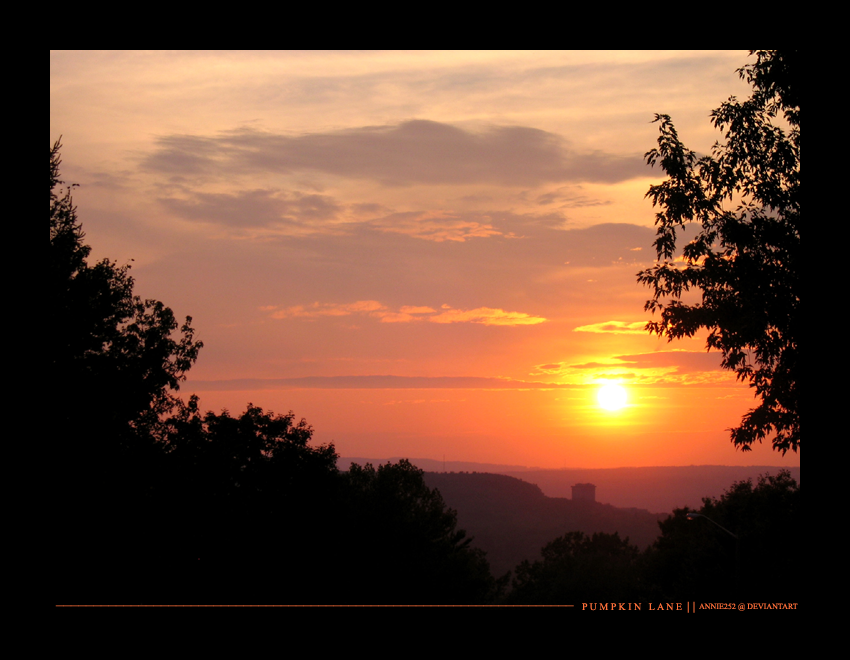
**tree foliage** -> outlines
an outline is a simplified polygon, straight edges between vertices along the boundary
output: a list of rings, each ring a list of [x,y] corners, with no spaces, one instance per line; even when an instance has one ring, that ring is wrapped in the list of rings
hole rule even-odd
[[[718,600],[740,599],[793,601],[802,597],[803,579],[801,558],[807,537],[804,531],[799,486],[787,470],[781,470],[775,475],[761,475],[755,485],[749,480],[734,483],[720,498],[704,498],[702,506],[695,512],[701,515],[689,520],[690,508],[675,509],[672,516],[659,523],[661,534],[647,556],[646,579],[656,587],[655,599]]]
[[[336,465],[337,455],[333,444],[311,446],[313,428],[304,420],[297,421],[291,412],[282,416],[250,404],[242,414],[200,412],[197,397],[192,396],[187,404],[178,403],[176,412],[163,423],[160,445],[165,452],[150,503],[159,539],[168,539],[168,561],[154,566],[158,581],[167,575],[169,592],[204,602],[225,599],[231,602],[288,603],[312,603],[316,598],[327,601],[333,585],[333,575],[328,571],[338,541],[340,478]],[[270,567],[259,569],[258,556],[275,557]]]
[[[47,288],[49,340],[47,346],[49,378],[52,390],[48,422],[57,470],[56,534],[60,545],[60,587],[76,593],[95,583],[121,585],[116,576],[139,570],[144,547],[150,550],[145,560],[161,555],[162,538],[153,534],[157,524],[151,502],[163,475],[163,452],[156,440],[159,426],[177,403],[175,393],[201,348],[188,317],[180,328],[171,310],[157,300],[142,300],[133,293],[134,282],[128,268],[106,259],[91,264],[90,253],[71,195],[73,186],[65,186],[60,178],[60,141],[50,147],[50,245]]]
[[[179,401],[176,413],[165,420],[162,441],[171,470],[176,474],[174,484],[189,497],[196,493],[225,507],[248,504],[264,509],[273,501],[278,508],[298,500],[302,506],[311,501],[317,501],[331,491],[338,474],[336,463],[338,457],[333,444],[310,446],[314,429],[303,419],[296,422],[294,414],[278,415],[249,403],[244,413],[234,418],[226,409],[219,414],[209,411],[201,415],[197,397],[193,395],[187,405]]]
[[[348,586],[349,599],[366,598],[366,602],[392,604],[473,604],[493,601],[504,584],[493,579],[484,552],[471,546],[472,539],[457,527],[457,513],[446,505],[438,490],[428,488],[423,477],[423,471],[404,459],[396,463],[377,466],[353,464],[345,477],[346,512],[345,517],[347,546],[345,561],[355,575],[368,577]]]
[[[800,312],[800,115],[798,51],[757,51],[757,62],[739,69],[739,75],[753,86],[752,96],[742,103],[733,97],[711,113],[713,124],[724,133],[724,141],[716,143],[711,154],[700,157],[681,143],[669,115],[656,115],[660,128],[658,147],[645,154],[649,165],[659,164],[669,177],[661,184],[651,186],[647,194],[657,211],[656,265],[638,274],[638,280],[654,292],[644,309],[660,313],[660,320],[648,323],[647,329],[670,340],[692,336],[703,328],[708,329],[707,348],[722,351],[722,366],[753,387],[759,402],[730,433],[736,447],[749,451],[753,442],[772,437],[773,448],[782,452],[799,449],[800,440],[798,395]],[[679,234],[687,234],[697,224],[698,233],[677,252]],[[690,305],[683,300],[690,289],[701,291],[701,302]]]
[[[134,282],[127,266],[120,266],[106,258],[92,265],[87,261],[92,249],[83,242],[85,236],[71,196],[72,186],[65,188],[59,177],[61,144],[58,140],[50,150],[50,239],[48,309],[48,325],[53,338],[48,344],[51,378],[57,397],[53,407],[56,425],[63,433],[84,431],[91,441],[103,436],[116,443],[130,431],[149,430],[155,419],[173,407],[173,395],[197,357],[203,343],[195,339],[190,316],[179,329],[173,312],[159,301],[141,299],[133,293]]]
[[[526,560],[520,563],[516,569],[509,601],[513,603],[536,604],[563,604],[587,601],[638,601],[639,574],[638,567],[639,549],[629,543],[628,538],[620,539],[619,534],[595,533],[590,536],[575,530],[553,540],[540,550],[542,558],[532,563]]]
[[[395,465],[355,467],[340,475],[334,445],[311,445],[313,427],[291,414],[277,415],[250,404],[241,415],[202,413],[194,395],[186,404],[174,394],[203,346],[194,336],[190,318],[179,328],[172,311],[159,302],[135,297],[129,268],[105,259],[92,265],[70,192],[59,179],[60,143],[50,149],[50,196],[49,365],[53,387],[51,431],[58,447],[57,570],[60,600],[114,602],[158,601],[307,603],[480,603],[494,598],[498,588],[482,551],[473,548],[438,492],[425,486],[421,471],[405,460]]]

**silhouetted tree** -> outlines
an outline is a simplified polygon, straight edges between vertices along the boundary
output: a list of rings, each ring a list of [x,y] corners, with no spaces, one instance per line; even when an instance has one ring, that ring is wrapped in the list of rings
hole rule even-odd
[[[725,142],[715,144],[711,155],[700,157],[681,143],[669,115],[656,115],[660,128],[658,147],[645,154],[649,165],[659,163],[669,178],[661,184],[651,186],[647,195],[661,210],[656,214],[657,236],[655,243],[659,264],[638,274],[638,280],[654,290],[644,309],[661,313],[660,321],[648,323],[647,329],[670,340],[692,336],[702,328],[709,330],[707,348],[722,351],[722,365],[753,387],[761,403],[744,416],[740,425],[730,432],[735,446],[748,451],[752,443],[771,437],[776,451],[798,450],[800,442],[798,394],[800,317],[800,58],[799,51],[757,51],[757,63],[740,68],[739,75],[753,85],[753,95],[742,104],[733,97],[711,113],[714,125],[724,133]],[[681,250],[682,260],[676,259],[678,232],[686,234],[693,222],[701,228]],[[682,298],[692,288],[702,291],[701,303],[687,305]]]
[[[158,574],[168,576],[169,589],[206,601],[288,603],[333,602],[333,567],[341,520],[341,479],[336,466],[337,455],[333,445],[310,446],[313,430],[305,420],[296,421],[293,413],[277,415],[250,404],[238,418],[226,412],[200,414],[196,396],[165,421],[164,443],[167,461],[151,507],[160,535],[168,539],[167,561],[154,564]],[[263,555],[274,559],[268,567],[257,559]]]
[[[171,310],[156,300],[142,300],[133,294],[133,282],[127,268],[105,259],[93,265],[88,262],[90,248],[83,243],[84,235],[73,204],[70,187],[64,188],[60,177],[59,140],[50,148],[50,245],[47,292],[48,302],[48,377],[52,388],[48,424],[57,470],[57,536],[61,543],[60,561],[65,560],[64,576],[91,580],[86,571],[107,575],[112,567],[125,561],[136,534],[135,526],[146,505],[151,486],[150,474],[157,469],[163,453],[155,444],[155,426],[175,403],[174,393],[201,349],[188,317],[175,338],[178,325]]]
[[[50,254],[48,363],[55,394],[48,426],[57,449],[56,562],[60,602],[145,602],[390,603],[478,603],[494,598],[498,589],[484,557],[456,527],[456,513],[446,507],[438,491],[427,489],[420,471],[405,460],[396,465],[354,467],[345,476],[338,473],[334,445],[310,446],[313,428],[289,414],[277,415],[250,404],[238,418],[226,412],[201,414],[196,396],[185,403],[174,395],[202,346],[195,338],[189,317],[179,331],[171,310],[159,302],[135,297],[129,268],[104,259],[92,266],[70,193],[59,179],[59,141],[50,149]]]
[[[201,416],[196,395],[186,404],[179,403],[177,412],[165,421],[164,443],[166,452],[184,472],[196,472],[216,481],[210,488],[223,492],[249,492],[263,498],[271,494],[288,495],[312,486],[319,475],[336,474],[337,455],[333,444],[310,446],[314,429],[303,419],[297,422],[293,412],[280,416],[249,403],[245,412],[238,417],[232,417],[226,409],[218,415],[210,411]]]
[[[628,543],[628,538],[620,539],[619,534],[595,533],[590,537],[577,530],[556,538],[541,549],[542,559],[532,563],[525,560],[516,568],[511,591],[507,602],[518,604],[569,604],[592,601],[618,602],[638,600],[640,583],[638,567],[639,548]]]
[[[463,530],[458,530],[456,512],[446,506],[438,490],[428,488],[423,479],[423,472],[404,459],[398,463],[377,466],[353,464],[345,476],[346,523],[345,544],[340,546],[340,559],[344,567],[341,585],[348,602],[395,604],[481,604],[495,599],[502,585],[492,578],[484,552],[470,546],[471,540]]]
[[[87,262],[91,248],[83,243],[84,236],[71,196],[71,187],[63,189],[59,178],[60,144],[58,140],[50,150],[50,240],[48,308],[48,328],[52,335],[47,348],[55,403],[51,407],[55,427],[65,438],[69,432],[83,431],[89,440],[106,435],[110,442],[118,443],[131,430],[170,410],[173,403],[172,392],[177,390],[203,344],[195,339],[189,316],[174,338],[178,325],[171,310],[158,301],[141,299],[133,294],[133,281],[128,268],[105,259],[93,265]]]
[[[796,601],[801,597],[804,544],[805,539],[800,501],[800,488],[786,469],[774,476],[762,475],[755,486],[748,480],[735,483],[718,499],[704,498],[702,507],[695,512],[705,517],[688,518],[690,508],[676,509],[668,519],[659,523],[662,534],[647,554],[646,579],[656,587],[655,598],[662,599],[725,601],[740,599],[759,601]]]

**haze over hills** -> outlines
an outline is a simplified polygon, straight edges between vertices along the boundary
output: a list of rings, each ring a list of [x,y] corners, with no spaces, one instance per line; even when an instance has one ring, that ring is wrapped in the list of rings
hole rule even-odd
[[[589,536],[596,532],[617,533],[642,549],[652,544],[660,533],[658,522],[666,518],[676,508],[687,506],[698,510],[704,497],[718,498],[736,482],[751,479],[756,483],[760,474],[777,474],[780,468],[772,466],[690,466],[599,469],[571,469],[549,470],[520,466],[420,459],[408,459],[423,471],[427,486],[438,489],[447,505],[457,511],[458,527],[473,537],[473,544],[486,552],[494,575],[499,576],[514,568],[523,560],[536,561],[544,545],[567,532],[580,531]],[[596,502],[572,500],[572,485],[589,482],[596,486]],[[346,471],[352,463],[377,465],[401,459],[346,458],[338,459],[338,467]],[[799,484],[800,468],[792,468],[792,476]]]
[[[596,485],[596,501],[618,507],[645,509],[654,513],[671,513],[673,509],[688,506],[695,509],[701,506],[703,497],[719,497],[735,482],[750,479],[755,483],[761,473],[775,475],[781,468],[774,466],[732,466],[710,465],[608,468],[598,469],[542,469],[523,466],[410,458],[410,462],[427,472],[482,472],[512,476],[538,486],[544,495],[555,498],[572,498],[571,487],[577,483],[592,483]],[[338,462],[339,469],[345,470],[353,463],[378,465],[389,461],[395,463],[400,457],[382,458],[341,457]],[[800,484],[800,467],[788,468],[793,478]]]
[[[620,508],[596,502],[547,497],[537,485],[506,475],[478,472],[425,472],[424,479],[429,488],[437,488],[448,506],[457,511],[458,526],[473,538],[473,545],[485,551],[494,576],[500,576],[513,569],[523,560],[536,561],[543,546],[568,532],[580,531],[589,536],[597,532],[614,533],[643,549],[652,544],[659,534],[658,521],[667,516],[635,508]]]

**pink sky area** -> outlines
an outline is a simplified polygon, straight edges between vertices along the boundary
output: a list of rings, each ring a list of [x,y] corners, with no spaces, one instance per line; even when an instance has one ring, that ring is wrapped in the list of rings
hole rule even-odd
[[[780,455],[764,444],[745,454],[732,447],[727,432],[754,403],[751,389],[720,369],[720,355],[705,352],[705,334],[672,344],[645,333],[647,291],[634,275],[653,263],[654,211],[643,195],[663,174],[646,166],[642,155],[656,144],[655,113],[670,113],[685,144],[704,154],[719,137],[707,115],[730,96],[750,93],[734,71],[753,59],[746,51],[454,52],[51,52],[50,59],[50,141],[62,138],[62,177],[79,185],[74,198],[93,256],[131,264],[139,295],[163,300],[180,317],[190,315],[205,346],[181,393],[200,395],[202,408],[240,413],[248,403],[309,420],[318,442],[334,442],[341,456],[434,458],[552,468],[711,464],[800,466],[799,454]],[[610,412],[597,403],[598,388],[611,381],[624,386],[627,406]]]

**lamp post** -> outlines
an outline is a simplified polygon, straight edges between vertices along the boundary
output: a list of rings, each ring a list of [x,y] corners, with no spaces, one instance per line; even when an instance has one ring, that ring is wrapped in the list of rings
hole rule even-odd
[[[736,542],[735,560],[736,568],[736,589],[738,592],[738,596],[740,596],[740,569],[739,546],[739,537],[709,517],[699,513],[694,512],[690,512],[685,515],[688,520],[693,520],[697,518],[704,518],[734,538]]]
[[[704,518],[708,520],[721,529],[730,535],[738,541],[738,536],[720,525],[715,521],[705,515],[694,512],[690,512],[686,514],[687,519],[692,520],[698,518]]]

